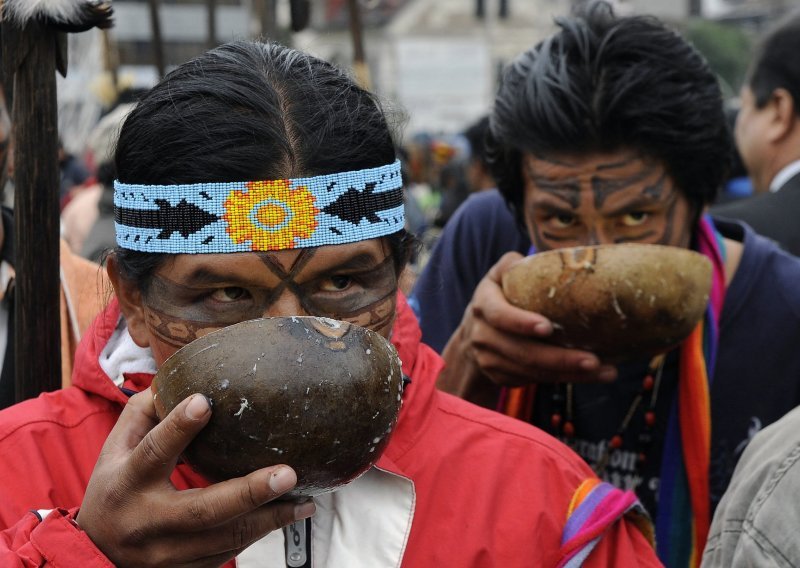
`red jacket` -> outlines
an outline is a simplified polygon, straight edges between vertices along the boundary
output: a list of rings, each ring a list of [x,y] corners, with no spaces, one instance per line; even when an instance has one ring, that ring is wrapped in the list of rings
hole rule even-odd
[[[413,518],[402,552],[402,567],[554,567],[559,559],[559,546],[571,497],[581,482],[594,474],[570,449],[532,426],[480,408],[436,390],[433,385],[443,363],[436,353],[420,342],[421,331],[402,297],[392,340],[398,350],[406,374],[411,377],[396,430],[377,467],[413,482]],[[93,545],[90,539],[72,522],[104,440],[120,414],[127,397],[102,370],[97,359],[118,321],[119,309],[115,302],[98,319],[79,347],[72,387],[21,403],[0,413],[0,453],[3,457],[0,482],[0,566],[44,566],[77,567],[110,566],[110,562]],[[634,525],[624,521],[611,526],[584,566],[611,567],[660,566],[650,545]],[[205,485],[199,477],[181,464],[171,477],[178,489]],[[147,387],[150,377],[130,377],[126,386],[139,390]],[[56,509],[40,521],[31,510]]]

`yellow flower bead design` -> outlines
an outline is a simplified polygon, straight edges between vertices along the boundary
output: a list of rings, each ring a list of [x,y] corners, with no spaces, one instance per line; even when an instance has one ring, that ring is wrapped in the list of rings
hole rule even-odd
[[[315,197],[305,186],[291,187],[289,180],[248,182],[246,190],[232,190],[224,203],[225,213],[223,217],[227,223],[227,232],[231,240],[237,244],[251,242],[251,250],[259,251],[291,249],[296,247],[296,239],[308,239],[317,228],[319,211],[315,206]]]

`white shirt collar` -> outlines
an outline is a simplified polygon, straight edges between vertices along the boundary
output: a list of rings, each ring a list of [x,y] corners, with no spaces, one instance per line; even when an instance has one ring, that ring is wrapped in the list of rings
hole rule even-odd
[[[797,160],[790,163],[783,168],[775,175],[770,184],[769,189],[770,192],[776,192],[780,190],[789,180],[797,174],[800,174],[800,160]]]

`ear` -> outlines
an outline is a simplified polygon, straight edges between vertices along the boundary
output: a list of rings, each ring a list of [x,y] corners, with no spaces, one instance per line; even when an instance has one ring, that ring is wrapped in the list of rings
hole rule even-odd
[[[149,347],[150,334],[146,324],[146,315],[141,292],[135,284],[125,279],[120,273],[116,256],[112,254],[107,258],[107,273],[119,302],[121,311],[125,318],[130,335],[136,344],[141,347]]]
[[[767,106],[770,111],[770,120],[768,129],[766,134],[770,142],[780,142],[790,135],[797,119],[795,103],[790,93],[785,88],[777,88],[772,94]]]

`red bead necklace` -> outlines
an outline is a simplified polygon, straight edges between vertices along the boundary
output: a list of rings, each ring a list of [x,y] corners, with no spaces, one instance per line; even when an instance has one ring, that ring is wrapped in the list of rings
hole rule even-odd
[[[642,465],[647,459],[647,454],[652,442],[652,431],[656,422],[656,414],[655,410],[659,388],[661,382],[666,354],[656,355],[650,362],[647,373],[642,381],[639,391],[634,397],[631,403],[615,433],[604,447],[604,451],[594,468],[597,475],[602,476],[613,452],[622,448],[626,432],[633,417],[645,398],[649,397],[648,405],[643,414],[644,427],[637,440],[637,462]],[[551,413],[551,426],[567,444],[575,437],[573,393],[573,383],[567,383],[564,396],[557,389],[552,398],[557,408],[563,403],[564,415],[557,411]]]

